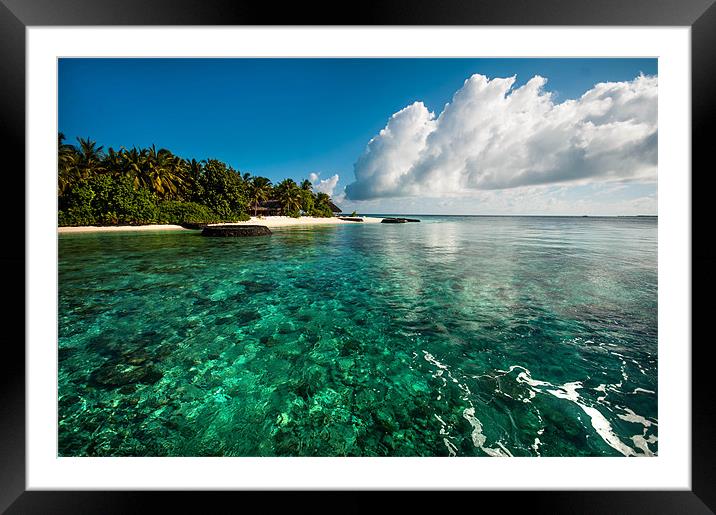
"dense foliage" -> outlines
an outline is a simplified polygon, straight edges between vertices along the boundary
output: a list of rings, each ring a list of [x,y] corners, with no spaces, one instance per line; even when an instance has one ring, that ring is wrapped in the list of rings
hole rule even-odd
[[[60,132],[58,151],[58,221],[60,226],[165,224],[230,222],[250,219],[248,214],[257,214],[259,205],[265,200],[278,200],[283,214],[296,217],[303,215],[322,217],[332,217],[330,197],[324,193],[313,193],[310,181],[304,180],[299,187],[292,179],[286,179],[274,186],[268,178],[238,172],[224,162],[214,159],[199,161],[180,158],[168,150],[151,147],[114,150],[110,147],[106,152],[92,140],[79,138],[76,146],[64,143],[65,137]]]

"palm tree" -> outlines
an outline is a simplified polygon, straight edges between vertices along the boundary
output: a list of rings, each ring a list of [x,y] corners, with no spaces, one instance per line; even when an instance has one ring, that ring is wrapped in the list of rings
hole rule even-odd
[[[95,173],[100,173],[104,171],[104,167],[102,162],[104,158],[103,146],[97,146],[96,142],[91,140],[77,137],[79,145],[78,150],[78,169],[81,178],[86,178]]]
[[[181,167],[183,171],[184,183],[184,200],[190,199],[197,194],[197,190],[200,178],[204,170],[204,161],[198,161],[194,158],[190,160],[181,159]]]
[[[322,192],[318,192],[316,195],[316,204],[319,205],[324,205],[328,206],[330,201],[330,196],[327,194]]]
[[[301,209],[305,214],[312,215],[314,209],[315,201],[314,195],[312,190],[313,186],[309,180],[306,179],[301,182],[300,186],[301,202]]]
[[[123,174],[125,165],[125,161],[123,156],[122,149],[118,152],[111,147],[110,146],[104,159],[104,168],[112,174],[115,175]]]
[[[277,187],[277,189],[283,212],[287,213],[300,212],[302,201],[302,195],[301,191],[293,180],[289,178],[281,182]]]
[[[260,177],[253,177],[249,191],[249,200],[254,206],[255,213],[254,216],[257,216],[257,212],[258,204],[263,201],[268,199],[272,188],[271,181],[264,177]]]
[[[195,179],[198,178],[203,170],[203,161],[198,161],[194,158],[190,161],[186,161],[186,167],[188,175]]]
[[[129,176],[133,181],[134,189],[137,190],[144,184],[142,168],[143,152],[140,152],[135,146],[129,150],[123,149],[120,151],[122,156],[122,173]]]
[[[140,153],[139,173],[135,180],[135,186],[139,183],[152,190],[158,194],[160,198],[173,198],[179,196],[180,188],[184,186],[186,182],[186,171],[182,165],[182,160],[166,149],[161,149],[157,150],[155,145],[149,148],[143,149]]]
[[[315,206],[315,210],[322,216],[327,217],[332,216],[331,203],[330,196],[322,192],[318,192],[316,195]]]

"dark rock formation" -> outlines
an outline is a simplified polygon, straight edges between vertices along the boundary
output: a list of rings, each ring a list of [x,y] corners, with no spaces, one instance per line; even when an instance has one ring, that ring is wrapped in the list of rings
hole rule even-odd
[[[213,226],[207,226],[203,229],[201,235],[206,236],[233,237],[256,236],[262,236],[271,235],[272,233],[268,227],[260,225],[217,225]]]
[[[337,217],[341,220],[355,222],[363,222],[363,219],[358,217]]]
[[[198,230],[202,230],[209,224],[205,223],[200,223],[185,222],[178,224],[182,227],[186,229]]]
[[[420,220],[418,219],[404,218],[401,217],[397,218],[391,217],[387,217],[389,218],[385,218],[380,222],[383,223],[397,223],[416,222],[420,222]]]

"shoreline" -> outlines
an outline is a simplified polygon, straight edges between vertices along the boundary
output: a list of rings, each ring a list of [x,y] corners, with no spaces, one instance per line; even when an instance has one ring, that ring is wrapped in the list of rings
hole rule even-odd
[[[58,234],[94,232],[131,232],[154,231],[170,231],[174,230],[181,231],[189,231],[180,225],[168,224],[152,224],[148,225],[126,226],[74,226],[58,227]]]
[[[299,218],[294,218],[286,216],[272,216],[260,218],[252,216],[250,220],[246,221],[228,223],[212,224],[208,225],[262,225],[270,228],[274,228],[298,226],[323,225],[327,225],[348,224],[355,225],[363,223],[380,223],[383,217],[361,217],[364,222],[354,222],[341,220],[336,217],[325,218],[309,217],[303,216]]]
[[[350,224],[354,225],[364,223],[380,223],[383,217],[362,217],[364,222],[354,222],[341,220],[335,217],[327,218],[304,217],[296,218],[284,216],[273,216],[264,218],[254,217],[247,221],[215,224],[207,224],[209,225],[262,225],[270,228],[293,227],[301,226],[324,225]],[[152,224],[150,225],[124,226],[88,226],[66,227],[58,227],[58,234],[86,233],[99,232],[131,232],[154,231],[190,231],[195,230],[185,228],[179,225],[171,224]]]

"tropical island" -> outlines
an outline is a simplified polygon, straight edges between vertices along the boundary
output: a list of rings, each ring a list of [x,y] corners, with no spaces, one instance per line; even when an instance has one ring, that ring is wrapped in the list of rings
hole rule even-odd
[[[289,177],[274,185],[268,178],[241,172],[217,159],[191,160],[180,157],[168,149],[155,147],[107,149],[88,138],[77,138],[77,145],[67,144],[63,133],[58,134],[58,226],[63,227],[104,227],[208,224],[249,222],[261,218],[263,225],[293,225],[301,218],[310,218],[313,223],[335,222],[334,215],[341,211],[326,193],[313,191],[311,182],[307,179],[298,184]]]

